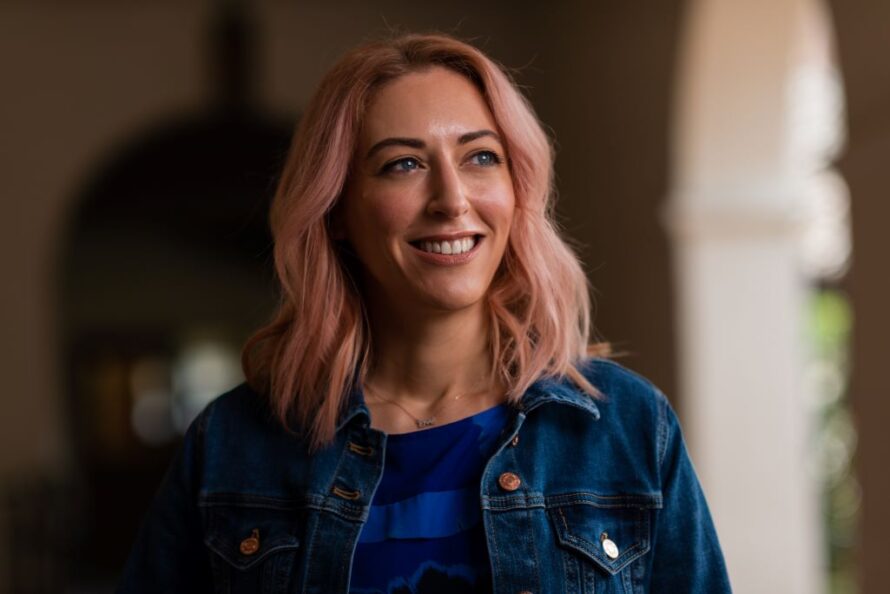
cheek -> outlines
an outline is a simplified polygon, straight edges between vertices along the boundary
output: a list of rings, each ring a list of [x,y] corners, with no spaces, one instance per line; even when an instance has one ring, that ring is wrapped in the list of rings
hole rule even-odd
[[[378,204],[379,205],[366,215],[375,221],[375,224],[381,232],[388,236],[398,233],[405,228],[410,220],[409,214],[407,210],[394,201],[384,201]]]
[[[482,216],[494,230],[500,234],[503,241],[509,233],[515,213],[515,197],[511,185],[504,185],[497,188],[492,188],[481,196],[477,203],[477,208]]]
[[[352,210],[350,223],[353,237],[357,242],[367,245],[372,244],[388,243],[393,236],[401,236],[408,227],[416,215],[410,196],[403,192],[379,192],[368,193],[357,198],[357,207]]]

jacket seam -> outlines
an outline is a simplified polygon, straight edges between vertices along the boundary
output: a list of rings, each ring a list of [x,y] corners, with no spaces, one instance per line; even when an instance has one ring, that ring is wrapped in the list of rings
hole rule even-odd
[[[657,448],[657,466],[659,474],[659,483],[663,473],[663,467],[666,457],[668,437],[668,426],[667,413],[669,405],[667,398],[660,391],[656,390],[657,395],[659,396],[658,419],[656,432]]]

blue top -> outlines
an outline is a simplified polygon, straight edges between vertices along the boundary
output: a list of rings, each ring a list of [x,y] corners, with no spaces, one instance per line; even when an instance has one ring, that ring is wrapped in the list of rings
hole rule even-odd
[[[350,592],[354,594],[384,594],[434,592],[491,592],[491,573],[481,518],[479,483],[486,462],[498,447],[498,439],[507,422],[507,407],[503,404],[464,419],[427,430],[388,436],[383,476],[372,502],[368,519],[360,535],[354,558]]]

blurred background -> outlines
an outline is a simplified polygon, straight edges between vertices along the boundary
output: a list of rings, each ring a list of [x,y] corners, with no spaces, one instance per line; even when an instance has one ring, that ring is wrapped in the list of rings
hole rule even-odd
[[[6,0],[0,4],[0,259],[5,278],[0,285],[0,363],[5,384],[0,407],[0,593],[111,592],[147,506],[188,422],[211,398],[241,381],[238,349],[249,332],[268,317],[275,302],[266,212],[294,125],[320,77],[342,52],[361,41],[393,31],[442,30],[470,40],[511,69],[556,140],[560,223],[577,243],[596,292],[598,331],[628,355],[620,360],[658,383],[678,410],[719,531],[735,589],[740,593],[877,594],[890,589],[890,502],[889,348],[890,166],[890,4],[882,0],[571,0],[550,3],[269,0],[132,1]]]

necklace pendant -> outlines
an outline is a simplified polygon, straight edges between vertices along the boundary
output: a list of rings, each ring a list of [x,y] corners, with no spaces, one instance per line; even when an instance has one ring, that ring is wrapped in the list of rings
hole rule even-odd
[[[435,424],[435,417],[430,417],[426,419],[415,419],[416,425],[419,429],[429,427]]]

